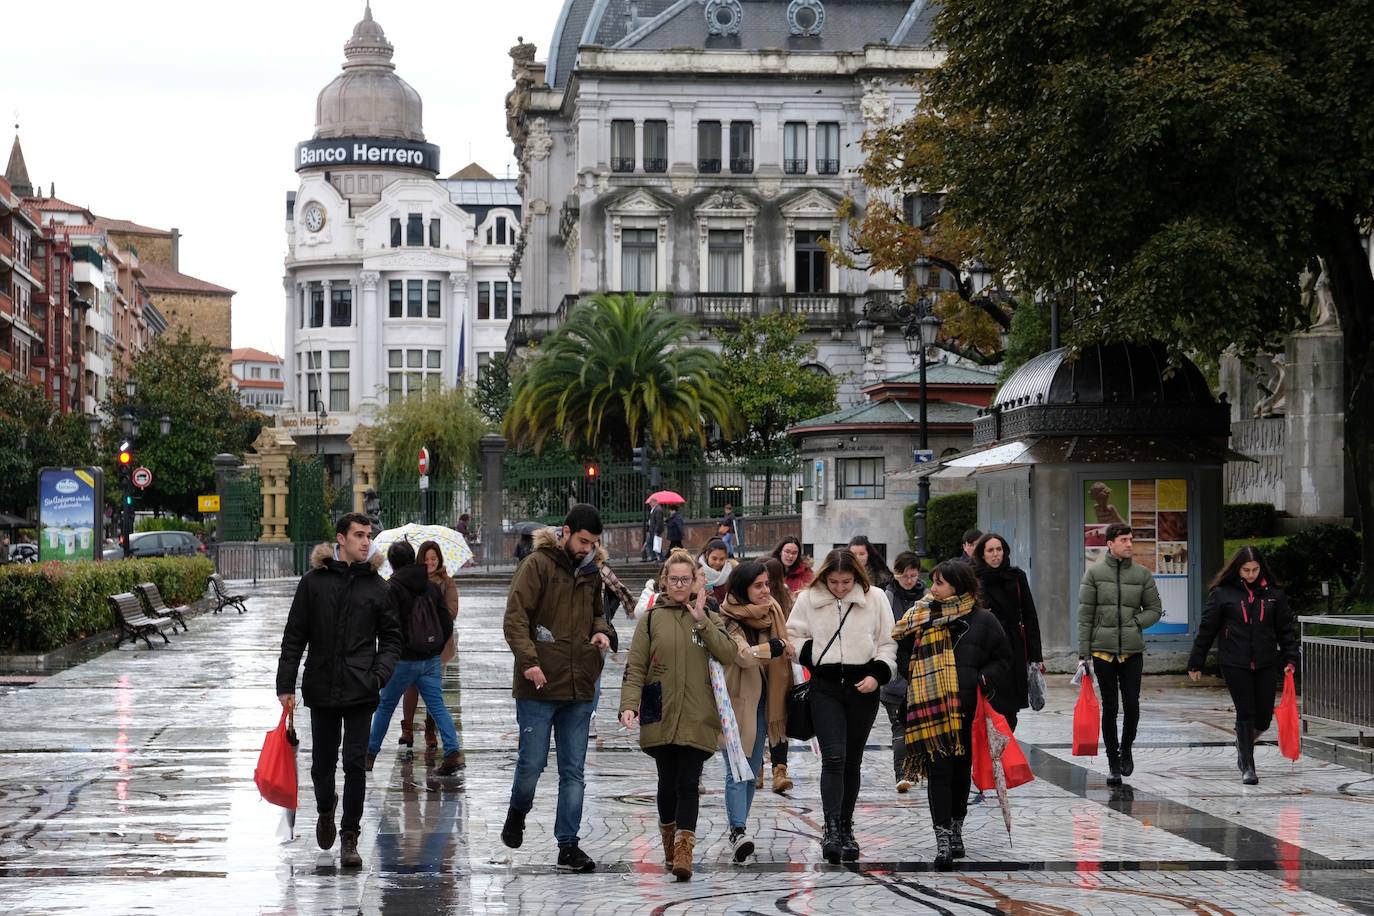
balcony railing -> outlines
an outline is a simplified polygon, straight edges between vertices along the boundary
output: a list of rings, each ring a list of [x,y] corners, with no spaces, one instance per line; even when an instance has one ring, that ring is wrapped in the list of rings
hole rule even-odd
[[[662,173],[667,171],[667,162],[666,158],[646,158],[644,161],[644,171],[647,173]]]
[[[619,173],[632,173],[635,169],[635,159],[632,157],[616,157],[611,160],[612,171]]]
[[[806,174],[808,164],[806,159],[784,159],[784,170],[786,174],[798,175],[802,175]]]
[[[817,173],[824,175],[834,175],[839,173],[839,159],[817,159]]]
[[[738,157],[740,158],[731,158],[730,163],[730,172],[736,174],[748,174],[753,172],[754,168],[754,160],[751,158]]]
[[[710,158],[698,158],[698,171],[701,173],[707,173],[712,174],[719,173],[721,169],[721,160],[718,158],[708,159]]]

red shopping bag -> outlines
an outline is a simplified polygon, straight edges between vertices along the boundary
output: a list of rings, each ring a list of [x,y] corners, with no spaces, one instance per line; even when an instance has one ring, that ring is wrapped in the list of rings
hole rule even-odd
[[[293,708],[284,709],[279,723],[274,730],[267,732],[255,773],[255,782],[263,798],[270,803],[293,810],[297,808],[297,772],[295,748],[299,742],[294,729]]]
[[[977,708],[972,728],[972,782],[981,790],[995,789],[994,763],[989,745],[988,722],[1008,740],[1001,757],[1008,790],[1029,782],[1035,779],[1026,758],[1015,739],[1007,720],[987,702],[979,687]]]
[[[1080,685],[1080,694],[1074,709],[1073,726],[1072,755],[1096,757],[1098,749],[1098,739],[1101,725],[1099,704],[1090,675],[1084,673]]]
[[[1301,752],[1301,731],[1299,710],[1297,704],[1294,673],[1290,670],[1285,673],[1284,684],[1280,702],[1274,710],[1278,731],[1278,742],[1282,755],[1292,761],[1297,761]]]

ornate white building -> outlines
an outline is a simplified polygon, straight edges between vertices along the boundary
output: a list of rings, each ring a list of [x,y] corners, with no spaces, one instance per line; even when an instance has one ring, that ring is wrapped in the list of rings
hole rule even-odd
[[[753,315],[783,310],[806,316],[816,348],[816,368],[841,376],[841,403],[853,403],[862,384],[908,371],[912,363],[894,321],[880,319],[872,350],[862,353],[852,328],[870,302],[892,302],[897,277],[835,266],[821,242],[849,242],[840,202],[850,196],[862,208],[867,194],[854,172],[861,163],[863,132],[909,116],[919,98],[909,79],[933,69],[942,57],[928,40],[935,5],[924,0],[566,0],[544,62],[529,43],[512,48],[516,85],[508,100],[508,126],[520,163],[527,240],[517,262],[525,278],[524,308],[509,330],[508,349],[516,350],[559,326],[578,297],[597,291],[664,292],[670,307],[709,329]]]
[[[508,318],[521,302],[520,284],[509,268],[521,230],[522,209],[512,181],[500,181],[472,165],[450,179],[438,179],[439,149],[424,140],[421,96],[394,72],[393,48],[368,8],[346,45],[342,72],[318,94],[314,137],[296,146],[295,165],[301,184],[287,195],[286,227],[284,401],[277,423],[292,432],[301,450],[326,454],[336,481],[353,476],[348,436],[384,403],[433,387],[470,382],[493,353],[504,351]]]

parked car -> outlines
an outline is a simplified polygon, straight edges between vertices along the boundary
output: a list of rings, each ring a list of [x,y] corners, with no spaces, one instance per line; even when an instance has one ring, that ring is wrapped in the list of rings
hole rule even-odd
[[[13,563],[19,563],[30,564],[38,561],[38,545],[29,543],[19,543],[11,545],[9,552],[9,561]]]
[[[105,539],[102,546],[102,559],[108,561],[122,559],[124,556],[123,547],[114,539]]]
[[[190,532],[182,531],[135,532],[130,538],[131,555],[135,557],[193,556],[207,553],[207,549],[197,536]]]

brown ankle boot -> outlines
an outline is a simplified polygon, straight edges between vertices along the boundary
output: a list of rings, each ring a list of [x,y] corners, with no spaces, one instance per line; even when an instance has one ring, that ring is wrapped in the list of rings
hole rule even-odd
[[[762,768],[757,776],[755,786],[757,791],[762,790],[764,786],[764,774]]]
[[[344,867],[352,868],[361,867],[363,862],[358,850],[358,843],[359,835],[357,831],[343,831],[340,833],[341,847],[340,864]]]
[[[665,869],[671,871],[674,863],[674,852],[676,825],[675,823],[659,824],[660,832],[664,848],[665,858]]]
[[[772,791],[778,794],[782,794],[791,790],[794,784],[792,780],[788,777],[786,764],[779,764],[773,766],[772,779]]]
[[[427,714],[425,719],[424,732],[426,747],[430,749],[436,749],[439,745],[436,723],[431,716]]]
[[[413,747],[414,740],[413,729],[413,723],[408,720],[401,721],[401,734],[398,743],[407,747]]]
[[[678,881],[687,881],[692,877],[695,840],[695,831],[678,831],[675,838],[672,869],[672,873]]]

